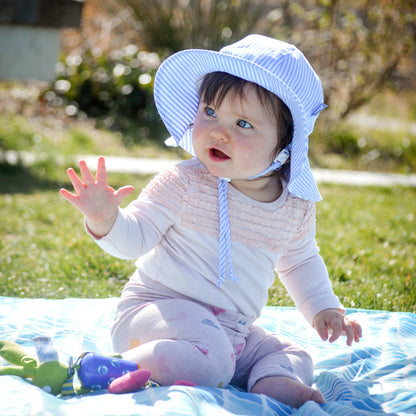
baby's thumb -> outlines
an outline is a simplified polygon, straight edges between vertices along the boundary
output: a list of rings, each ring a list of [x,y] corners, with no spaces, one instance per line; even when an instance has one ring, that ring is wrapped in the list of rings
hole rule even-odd
[[[115,193],[115,195],[119,204],[129,195],[134,191],[134,187],[129,185],[119,188]]]

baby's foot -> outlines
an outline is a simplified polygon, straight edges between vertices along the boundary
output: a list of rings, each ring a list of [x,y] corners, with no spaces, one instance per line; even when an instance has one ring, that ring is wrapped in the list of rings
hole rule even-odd
[[[308,401],[314,401],[317,403],[324,403],[325,401],[322,395],[319,391],[291,378],[282,376],[274,376],[261,379],[255,384],[251,390],[252,393],[264,394],[292,407],[298,408]]]

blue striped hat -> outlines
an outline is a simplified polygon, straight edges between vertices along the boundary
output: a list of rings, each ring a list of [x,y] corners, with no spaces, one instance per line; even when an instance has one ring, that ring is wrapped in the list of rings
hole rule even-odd
[[[291,158],[288,190],[294,195],[307,200],[320,201],[321,197],[311,171],[308,158],[308,137],[312,132],[317,117],[321,110],[325,108],[321,83],[317,75],[303,54],[293,45],[261,35],[250,35],[235,43],[227,46],[218,51],[192,49],[179,52],[166,59],[159,68],[155,77],[154,92],[155,102],[160,115],[172,137],[174,145],[183,147],[189,153],[194,154],[191,135],[188,128],[195,118],[199,101],[198,88],[204,75],[215,71],[225,72],[259,85],[278,96],[290,109],[294,124],[294,133],[291,145]]]

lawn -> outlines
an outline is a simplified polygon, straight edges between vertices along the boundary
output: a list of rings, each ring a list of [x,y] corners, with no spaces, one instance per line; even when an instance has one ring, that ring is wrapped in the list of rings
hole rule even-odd
[[[320,190],[325,200],[317,204],[317,241],[328,268],[334,289],[346,307],[416,312],[415,262],[416,256],[416,230],[415,215],[416,189],[406,188],[351,187],[347,186],[321,185]],[[288,304],[290,300],[280,285],[276,283],[269,297],[270,304]]]
[[[118,296],[124,284],[134,269],[134,262],[116,259],[101,251],[84,231],[81,215],[57,193],[61,185],[70,187],[64,176],[59,180],[37,182],[31,177],[32,186],[24,185],[28,171],[18,169],[12,173],[0,170],[0,183],[14,183],[15,192],[0,192],[0,215],[3,220],[0,224],[1,242],[0,293],[4,296],[57,298],[72,297],[103,297]],[[325,200],[317,205],[317,240],[327,264],[334,288],[346,307],[416,312],[415,264],[416,252],[416,227],[414,219],[414,208],[416,200],[416,188],[361,188],[344,186],[322,185],[321,190]],[[129,183],[136,187],[136,195],[151,177],[109,174],[109,181],[116,187]],[[269,305],[292,305],[291,300],[277,279],[269,298]]]
[[[134,268],[134,262],[116,259],[101,251],[84,231],[81,215],[58,194],[61,186],[71,188],[64,170],[76,154],[83,153],[175,157],[181,156],[176,152],[169,152],[159,144],[146,141],[126,145],[120,134],[95,128],[91,120],[76,122],[55,114],[43,118],[21,115],[11,112],[0,114],[0,264],[0,296],[57,298],[72,297],[117,297]],[[327,265],[334,288],[346,307],[416,312],[415,262],[416,256],[416,223],[415,219],[416,189],[399,187],[388,188],[321,185],[320,189],[325,200],[317,204],[317,241]],[[321,166],[364,169],[363,161],[370,151],[367,145],[378,137],[383,137],[378,145],[383,151],[377,159],[379,166],[386,160],[385,169],[402,173],[414,171],[416,137],[403,132],[380,136],[374,132],[351,130],[351,134],[339,134],[339,149],[323,148],[326,141],[315,138],[315,163],[322,161]],[[1,150],[29,150],[37,156],[33,166],[11,165],[1,159]],[[115,188],[129,183],[136,187],[136,196],[149,180],[149,176],[109,174],[109,182]],[[282,306],[293,304],[277,278],[269,297],[269,304]],[[400,155],[395,159],[388,156],[393,154]]]

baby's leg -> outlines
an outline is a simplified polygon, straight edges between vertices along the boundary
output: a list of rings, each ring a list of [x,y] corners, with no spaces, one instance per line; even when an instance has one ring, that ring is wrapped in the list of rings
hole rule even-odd
[[[186,380],[195,384],[215,387],[228,384],[234,371],[235,363],[233,348],[224,330],[219,322],[211,312],[199,305],[189,301],[176,299],[165,299],[152,302],[138,309],[137,313],[131,314],[119,325],[113,336],[113,344],[115,350],[122,353],[123,358],[130,360],[137,361],[141,368],[149,369],[152,374],[151,378],[162,385],[171,385],[178,380]]]
[[[297,346],[287,341],[279,340],[275,335],[267,334],[263,329],[253,326],[247,340],[245,349],[237,364],[236,375],[232,381],[241,384],[246,382],[248,391],[255,393],[261,393],[294,407],[298,407],[307,401],[311,400],[321,403],[325,402],[320,392],[310,387],[313,376],[313,366],[311,357]],[[244,374],[247,370],[250,374],[246,380]]]

